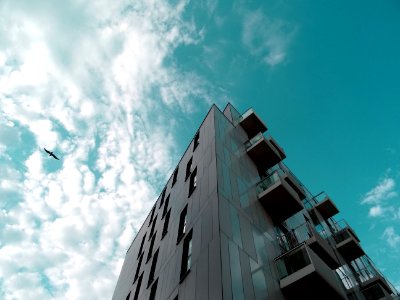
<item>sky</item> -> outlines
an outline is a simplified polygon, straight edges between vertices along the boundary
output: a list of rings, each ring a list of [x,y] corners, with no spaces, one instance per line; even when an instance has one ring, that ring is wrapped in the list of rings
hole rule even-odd
[[[399,256],[400,252],[400,138],[400,4],[397,0],[371,1],[197,0],[154,1],[110,0],[87,1],[1,0],[0,5],[0,299],[110,299],[127,249],[211,105],[215,102],[221,109],[230,101],[241,113],[252,106],[287,153],[286,163],[314,195],[325,190],[341,210],[337,219],[346,219],[356,231],[363,247],[379,268],[396,287],[400,288]],[[54,151],[60,162],[46,156],[43,147]]]

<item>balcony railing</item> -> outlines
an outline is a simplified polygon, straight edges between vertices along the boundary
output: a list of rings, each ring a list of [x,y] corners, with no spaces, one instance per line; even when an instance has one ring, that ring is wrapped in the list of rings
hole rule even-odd
[[[362,248],[359,243],[360,241],[359,239],[351,227],[343,220],[338,222],[334,222],[332,229],[335,231],[332,235],[336,243],[336,247],[346,261],[351,261],[365,254],[364,250]]]
[[[305,206],[309,211],[314,223],[317,224],[321,223],[321,222],[330,218],[337,214],[339,211],[336,206],[330,198],[325,192],[322,192],[317,195],[312,197],[313,198],[305,200]]]
[[[283,253],[289,251],[294,248],[303,243],[306,243],[327,265],[333,269],[339,267],[339,263],[332,249],[327,240],[328,235],[326,233],[323,229],[318,231],[308,222],[307,222],[285,233],[280,234],[277,238],[278,238],[278,242]]]
[[[280,223],[301,210],[303,207],[300,196],[298,192],[301,188],[297,184],[297,182],[286,173],[283,169],[277,168],[270,174],[259,182],[256,186],[256,190],[259,200],[265,208],[275,223]]]
[[[280,286],[287,299],[344,299],[346,298],[340,282],[335,274],[317,254],[304,243],[280,256],[276,260],[276,264],[280,281]]]
[[[262,133],[258,133],[250,139],[244,143],[248,154],[255,163],[259,169],[267,170],[282,161],[286,156],[283,150],[277,143],[269,134],[263,135]]]
[[[394,299],[390,295],[394,296],[399,295],[397,291],[384,277],[373,264],[367,256],[363,256],[356,259],[347,266],[347,265],[338,269],[337,272],[344,286],[349,292],[349,299],[357,291],[357,287],[361,291],[365,298],[369,300],[377,300],[386,297],[389,299]]]

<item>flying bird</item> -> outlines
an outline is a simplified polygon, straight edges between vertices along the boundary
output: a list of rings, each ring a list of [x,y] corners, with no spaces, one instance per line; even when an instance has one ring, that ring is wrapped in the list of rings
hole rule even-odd
[[[49,156],[50,156],[56,159],[56,160],[60,160],[59,159],[56,155],[55,156],[53,152],[49,151],[48,150],[44,148],[45,152],[49,154]]]

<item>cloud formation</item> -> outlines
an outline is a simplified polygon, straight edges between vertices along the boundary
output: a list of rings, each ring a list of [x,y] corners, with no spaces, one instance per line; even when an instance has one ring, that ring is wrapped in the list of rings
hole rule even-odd
[[[110,299],[113,291],[126,250],[143,221],[163,184],[173,168],[173,157],[177,157],[173,130],[181,125],[174,120],[175,114],[185,115],[194,112],[196,107],[209,106],[211,97],[208,82],[195,74],[182,71],[169,59],[176,47],[197,43],[202,36],[194,24],[183,19],[186,0],[171,4],[158,1],[137,2],[104,0],[89,4],[81,1],[51,2],[50,1],[3,1],[0,6],[0,132],[8,133],[0,142],[0,195],[7,200],[0,205],[0,299]],[[60,162],[49,159],[42,151],[43,147],[53,150],[61,158]]]
[[[250,52],[253,55],[260,58],[263,62],[272,67],[284,62],[287,58],[288,47],[292,41],[297,31],[297,26],[287,21],[280,19],[272,19],[268,17],[260,10],[256,10],[245,14],[244,19],[242,37],[242,41],[245,46]]]
[[[376,204],[380,203],[384,200],[392,198],[396,196],[397,196],[397,192],[395,190],[395,186],[396,186],[395,182],[393,178],[384,178],[373,188],[364,195],[361,201],[362,204]]]
[[[400,244],[400,235],[396,233],[394,227],[390,226],[384,230],[383,236],[386,240],[389,245],[393,248],[395,248],[397,249]]]

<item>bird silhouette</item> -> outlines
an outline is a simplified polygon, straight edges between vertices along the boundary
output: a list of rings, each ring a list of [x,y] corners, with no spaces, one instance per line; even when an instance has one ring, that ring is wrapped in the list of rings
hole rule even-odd
[[[55,156],[53,152],[49,151],[48,150],[44,148],[45,152],[49,154],[49,156],[50,156],[56,159],[56,160],[60,160],[59,159],[56,155]]]

